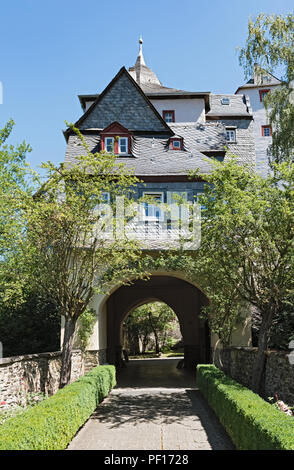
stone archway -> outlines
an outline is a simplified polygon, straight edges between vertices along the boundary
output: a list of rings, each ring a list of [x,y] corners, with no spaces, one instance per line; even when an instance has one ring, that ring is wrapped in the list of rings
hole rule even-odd
[[[130,285],[122,286],[110,295],[107,301],[107,359],[110,364],[121,365],[122,350],[121,339],[121,325],[130,312],[136,307],[154,300],[164,302],[172,308],[178,318],[184,343],[184,357],[185,367],[189,368],[194,367],[198,363],[204,363],[209,362],[210,356],[210,341],[208,327],[206,322],[200,319],[200,315],[201,307],[208,304],[208,299],[198,288],[187,282],[181,279],[169,276],[154,275],[147,280],[136,280]]]

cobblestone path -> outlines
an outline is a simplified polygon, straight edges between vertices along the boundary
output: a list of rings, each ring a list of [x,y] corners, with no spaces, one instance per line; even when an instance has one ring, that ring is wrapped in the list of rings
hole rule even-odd
[[[195,386],[195,379],[191,373],[176,368],[178,359],[131,360],[118,376],[118,385],[103,402],[75,437],[69,447],[70,450],[185,450],[218,449],[234,449],[233,444],[216,417]]]

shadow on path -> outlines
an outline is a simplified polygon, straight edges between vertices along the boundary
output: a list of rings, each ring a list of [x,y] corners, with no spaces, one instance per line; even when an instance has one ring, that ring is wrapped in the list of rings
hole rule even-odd
[[[184,369],[177,369],[177,365],[182,358],[159,358],[157,359],[147,359],[131,360],[125,367],[118,371],[117,376],[117,388],[154,388],[158,387],[169,388],[195,388],[196,384],[195,371]]]
[[[234,449],[232,442],[215,415],[206,402],[196,387],[195,373],[177,369],[176,365],[179,359],[149,359],[131,361],[118,375],[118,383],[116,387],[97,409],[69,446],[70,449],[145,450],[167,450]]]

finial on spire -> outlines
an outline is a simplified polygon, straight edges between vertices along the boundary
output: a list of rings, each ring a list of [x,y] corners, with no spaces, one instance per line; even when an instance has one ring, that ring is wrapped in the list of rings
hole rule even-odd
[[[140,35],[139,42],[139,54],[137,59],[137,63],[140,65],[146,65],[144,60],[142,46],[143,42],[142,35]]]

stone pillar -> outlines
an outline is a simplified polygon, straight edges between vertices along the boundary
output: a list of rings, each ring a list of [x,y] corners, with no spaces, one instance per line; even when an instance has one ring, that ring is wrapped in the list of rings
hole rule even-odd
[[[196,367],[197,364],[202,363],[204,362],[201,356],[201,347],[197,345],[184,345],[184,360],[185,368],[191,369]]]
[[[118,346],[107,348],[107,362],[110,364],[112,364],[119,368],[125,365],[123,358],[122,347],[123,346],[119,345]]]

